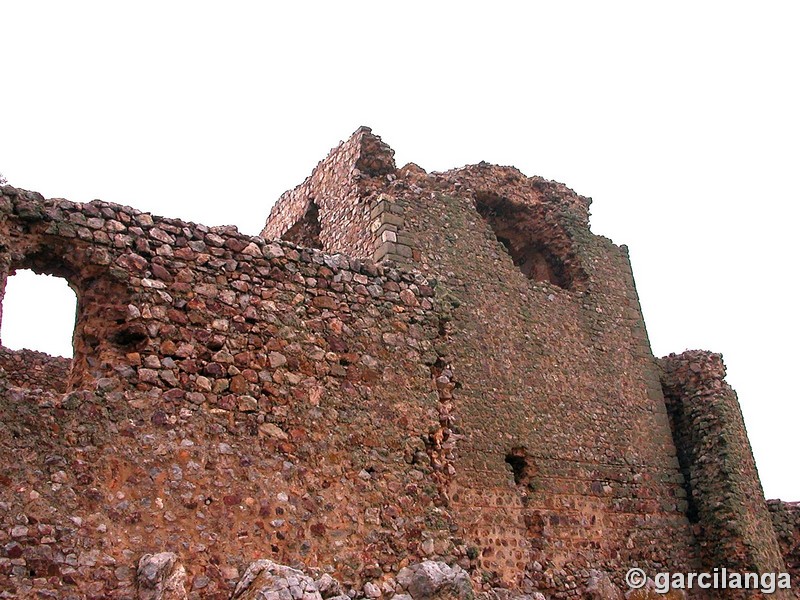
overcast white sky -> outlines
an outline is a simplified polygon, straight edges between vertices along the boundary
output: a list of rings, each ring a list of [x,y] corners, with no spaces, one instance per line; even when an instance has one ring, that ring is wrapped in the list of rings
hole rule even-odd
[[[210,225],[235,224],[244,232],[256,235],[277,196],[301,182],[329,150],[363,123],[394,147],[399,166],[411,160],[428,170],[442,170],[484,160],[563,182],[593,200],[592,230],[628,247],[655,355],[697,347],[724,353],[731,384],[737,388],[767,496],[800,501],[797,365],[797,241],[800,120],[800,5],[796,2],[348,2],[48,2],[5,0],[0,7],[0,171],[16,186],[80,202],[97,198]],[[2,339],[9,347],[37,346],[19,304],[32,313],[33,299],[16,300],[18,283],[11,279]],[[58,318],[68,324],[62,336],[43,317],[57,314],[66,296],[47,291],[47,306],[33,318],[45,337],[69,346],[73,313]]]

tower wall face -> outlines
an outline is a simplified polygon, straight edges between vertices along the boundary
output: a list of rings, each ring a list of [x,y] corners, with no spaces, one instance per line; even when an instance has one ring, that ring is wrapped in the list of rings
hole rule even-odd
[[[724,563],[740,571],[777,572],[785,570],[783,561],[759,479],[736,394],[724,380],[725,368],[720,355],[702,351],[689,351],[661,359],[664,389],[681,465],[691,492],[689,517],[697,526],[703,562],[708,569]]]
[[[698,549],[686,516],[687,504],[655,363],[648,343],[626,251],[588,231],[588,201],[560,184],[524,176],[514,169],[482,165],[431,175],[412,165],[372,178],[362,203],[391,205],[402,218],[395,235],[412,250],[395,257],[437,281],[437,298],[443,321],[441,367],[450,371],[456,388],[448,392],[446,472],[448,508],[478,556],[481,568],[506,584],[552,591],[585,584],[587,568],[601,568],[621,578],[628,565],[673,565],[687,569],[698,564]]]
[[[383,232],[372,226],[373,216],[382,210],[374,191],[376,183],[395,171],[394,152],[367,128],[360,128],[352,137],[332,150],[303,183],[282,195],[274,205],[261,236],[267,239],[279,238],[300,242],[331,252],[342,252],[357,258],[373,258],[383,243],[382,236]]]
[[[597,567],[620,576],[630,564],[692,566],[696,560],[696,546],[685,516],[686,500],[655,366],[647,338],[625,251],[587,232],[585,201],[559,185],[525,179],[510,169],[478,166],[441,175],[444,185],[432,195],[424,193],[415,198],[422,208],[410,211],[409,225],[420,245],[422,264],[437,274],[439,298],[453,311],[447,329],[448,361],[460,386],[454,398],[459,432],[451,497],[454,511],[482,551],[483,565],[507,581],[523,582],[528,577],[537,589],[555,591],[568,582],[583,583],[580,572]],[[510,240],[511,254],[498,236],[536,237],[536,244],[558,264],[568,288],[529,278],[513,260],[514,240]],[[520,231],[505,230],[499,236],[473,206],[488,191],[508,200],[504,209],[514,211]],[[517,478],[508,459],[521,449],[525,456],[525,474]],[[529,220],[546,224],[535,228]]]
[[[413,164],[396,169],[392,150],[364,127],[326,157],[304,183],[279,198],[260,237],[150,215],[108,203],[77,204],[3,187],[0,233],[2,276],[24,267],[65,277],[79,296],[74,355],[64,393],[49,376],[22,377],[19,353],[0,352],[3,415],[0,443],[25,458],[4,471],[0,500],[15,510],[0,515],[17,563],[0,561],[0,584],[15,594],[46,573],[59,585],[125,596],[134,584],[124,569],[145,552],[176,551],[203,597],[226,597],[250,560],[263,557],[331,572],[350,586],[372,581],[388,585],[402,567],[427,558],[457,563],[471,573],[475,586],[498,586],[560,598],[585,596],[598,576],[624,590],[623,575],[633,565],[650,572],[695,571],[708,563],[709,533],[698,538],[689,497],[697,480],[679,461],[675,443],[693,435],[692,425],[671,424],[656,362],[651,353],[626,250],[588,230],[588,200],[557,183],[484,164],[431,175]],[[749,543],[742,530],[769,535],[760,487],[740,512],[733,542]],[[23,526],[13,520],[21,511],[31,516]],[[42,544],[58,550],[42,556]]]

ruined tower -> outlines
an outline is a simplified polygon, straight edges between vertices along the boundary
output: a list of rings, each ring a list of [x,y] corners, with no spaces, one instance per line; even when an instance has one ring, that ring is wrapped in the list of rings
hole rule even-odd
[[[427,173],[413,163],[397,169],[391,149],[365,127],[332,151],[303,183],[277,200],[259,237],[156,216],[104,202],[76,204],[4,186],[0,210],[0,290],[14,269],[28,268],[66,278],[79,297],[72,361],[2,350],[3,423],[0,444],[21,459],[4,467],[1,491],[7,562],[0,563],[0,590],[33,589],[38,579],[56,587],[123,596],[134,586],[131,568],[140,555],[168,550],[179,556],[202,597],[226,597],[248,562],[260,557],[330,572],[349,585],[386,581],[408,564],[431,558],[463,566],[481,586],[580,598],[598,573],[624,591],[623,575],[633,565],[651,573],[715,568],[780,572],[784,567],[739,410],[718,355],[690,353],[657,361],[652,355],[625,248],[589,231],[589,200],[558,183],[485,163],[441,173]]]

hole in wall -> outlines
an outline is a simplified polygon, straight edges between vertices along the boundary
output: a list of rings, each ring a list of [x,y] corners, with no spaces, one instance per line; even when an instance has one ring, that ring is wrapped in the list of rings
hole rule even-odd
[[[493,192],[483,191],[475,194],[476,209],[491,228],[497,239],[505,248],[514,263],[528,279],[541,282],[548,282],[564,289],[571,289],[573,279],[563,257],[553,250],[553,240],[548,240],[548,234],[552,237],[555,230],[547,226],[543,214],[530,206],[513,202]]]
[[[134,351],[141,350],[144,346],[149,337],[146,328],[141,323],[132,323],[125,325],[123,320],[123,325],[112,337],[112,342],[125,351]]]
[[[281,236],[283,240],[308,248],[322,249],[322,244],[320,240],[321,228],[319,220],[319,209],[315,201],[311,199],[308,207],[303,217]]]
[[[511,466],[515,484],[520,485],[523,480],[526,466],[524,457],[510,454],[506,456],[505,462]]]
[[[519,486],[525,486],[530,480],[532,474],[531,462],[524,447],[514,447],[506,454],[505,461],[510,467],[513,474],[515,484]]]
[[[4,346],[13,350],[29,349],[46,353],[52,356],[73,357],[73,338],[76,320],[77,298],[75,292],[64,278],[48,275],[39,275],[28,269],[21,269],[8,277],[2,307],[2,328],[0,338]]]
[[[523,503],[527,502],[530,493],[535,492],[538,485],[536,478],[538,469],[533,458],[528,453],[527,449],[523,446],[518,446],[510,449],[507,453],[505,458],[505,462],[510,468],[514,482],[522,498]]]

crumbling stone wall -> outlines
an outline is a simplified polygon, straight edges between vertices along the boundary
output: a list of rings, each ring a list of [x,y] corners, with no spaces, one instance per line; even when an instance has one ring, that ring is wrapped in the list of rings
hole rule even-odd
[[[391,149],[364,127],[325,158],[304,184],[280,197],[260,237],[159,217],[100,201],[82,205],[5,187],[0,202],[0,291],[6,274],[23,267],[65,277],[78,295],[75,349],[66,394],[20,386],[20,378],[0,378],[0,448],[22,457],[0,476],[0,590],[12,594],[81,594],[91,597],[130,597],[138,558],[172,551],[185,566],[188,597],[228,598],[247,567],[256,558],[320,569],[378,598],[402,568],[426,558],[460,565],[483,592],[497,586],[559,598],[580,598],[603,589],[618,598],[626,569],[637,565],[648,572],[695,571],[704,564],[729,565],[728,550],[740,564],[781,566],[754,467],[740,478],[683,460],[708,441],[704,421],[676,421],[674,407],[685,395],[685,377],[665,386],[672,412],[668,413],[658,366],[651,353],[626,250],[589,231],[588,201],[565,186],[487,163],[430,175],[414,164],[396,169]],[[712,490],[702,498],[711,504],[729,480],[742,485],[750,500],[728,514],[738,522],[714,539],[715,509],[695,524],[695,490]],[[711,445],[708,452],[725,458],[727,450]],[[731,439],[746,444],[743,426]],[[722,393],[726,407],[736,399]]]
[[[800,581],[800,502],[783,502],[779,500],[769,500],[767,504],[775,531],[779,547],[785,563],[787,570],[791,575],[793,581]],[[800,587],[794,592],[800,597]]]
[[[450,363],[460,384],[454,404],[461,435],[452,486],[453,505],[470,539],[480,550],[482,568],[507,584],[579,597],[587,582],[585,574],[592,566],[612,573],[619,585],[624,565],[694,564],[696,549],[684,515],[681,481],[653,364],[625,252],[588,232],[588,202],[563,186],[525,177],[513,169],[481,165],[430,176],[412,168],[396,187],[416,206],[405,223],[419,242],[422,270],[436,273],[442,298],[452,309],[446,337]],[[550,258],[546,272],[526,270],[514,257],[516,239],[525,239]],[[516,482],[508,460],[521,449],[525,452],[523,475]],[[493,215],[481,210],[494,193]],[[491,227],[502,221],[502,230]]]
[[[709,571],[718,566],[725,565],[732,570],[762,573],[784,571],[784,564],[758,475],[736,395],[724,379],[725,369],[721,355],[703,351],[688,351],[679,355],[673,354],[660,360],[665,397],[680,461],[689,493],[688,515],[694,525],[700,546],[703,565]]]
[[[47,202],[37,193],[15,190],[7,185],[0,200],[0,245],[6,249],[0,256],[0,289],[4,294],[6,278],[20,268],[29,268],[35,272],[63,277],[77,293],[77,320],[73,343],[74,353],[68,388],[90,385],[91,381],[125,364],[123,346],[117,343],[119,336],[124,336],[125,302],[129,292],[112,261],[114,244],[126,239],[129,245],[135,244],[129,235],[122,233],[127,227],[114,218],[107,206],[97,204],[64,210],[69,205],[54,201]]]
[[[431,175],[414,165],[370,177],[369,193],[404,216],[396,234],[411,244],[406,261],[435,279],[443,322],[441,364],[452,374],[442,443],[447,504],[487,579],[515,587],[578,596],[588,583],[590,567],[612,572],[618,585],[628,565],[692,567],[698,564],[698,548],[685,514],[686,500],[654,360],[651,354],[625,250],[588,232],[588,201],[560,184],[524,176],[515,169],[483,164]],[[338,224],[322,222],[322,233]],[[274,231],[272,213],[265,231]]]
[[[26,350],[13,351],[0,346],[0,375],[5,377],[7,385],[36,389],[50,390],[62,393],[66,391],[66,387],[72,363],[72,359],[61,357],[54,357],[41,352]]]
[[[379,259],[400,260],[436,278],[443,322],[441,364],[453,375],[446,399],[447,425],[443,430],[447,500],[486,575],[517,586],[578,594],[586,583],[586,567],[599,565],[613,573],[619,583],[624,565],[639,564],[648,568],[697,568],[702,553],[687,517],[689,507],[656,364],[651,354],[626,250],[588,232],[588,201],[560,184],[524,176],[514,169],[483,164],[431,175],[413,164],[367,175],[361,201],[378,199],[403,217],[393,226],[409,249]],[[321,235],[341,236],[349,223],[321,222]],[[349,142],[364,145],[372,134],[361,129]],[[264,230],[277,233],[275,211]],[[373,214],[373,231],[385,224]]]
[[[200,598],[226,597],[252,557],[266,554],[284,562],[316,565],[352,582],[378,577],[429,554],[457,556],[448,514],[440,508],[440,490],[432,473],[429,435],[440,428],[440,401],[433,375],[439,326],[431,286],[423,276],[356,259],[242,235],[231,228],[210,228],[98,202],[82,205],[3,188],[0,230],[4,264],[10,269],[23,266],[68,277],[79,298],[70,394],[62,396],[3,384],[0,442],[3,452],[20,460],[3,465],[0,496],[0,590],[21,596],[36,591],[104,597],[129,597],[134,559],[145,553],[179,551]]]
[[[302,184],[282,195],[274,205],[261,236],[268,239],[279,238],[323,249],[329,252],[344,252],[353,257],[382,259],[387,256],[397,259],[410,252],[407,241],[401,239],[402,252],[397,249],[397,229],[402,223],[401,208],[382,201],[376,189],[387,175],[391,177],[395,171],[394,152],[366,127],[361,127],[347,140],[334,149]]]

